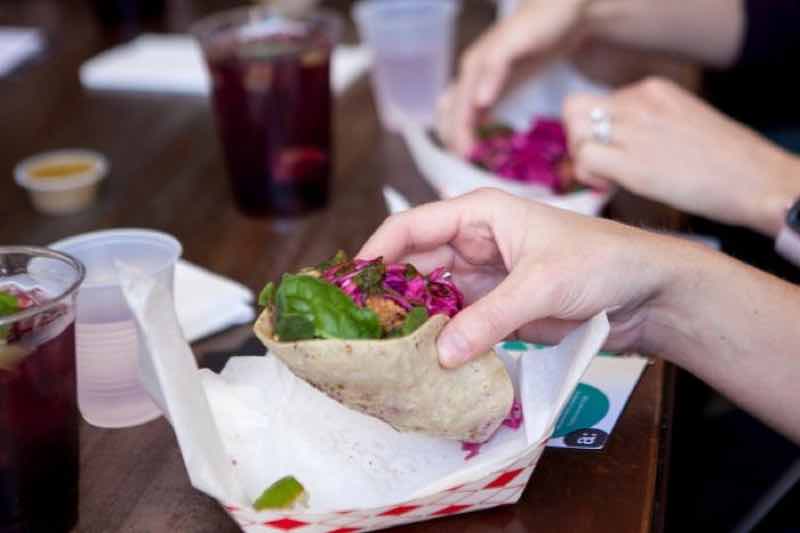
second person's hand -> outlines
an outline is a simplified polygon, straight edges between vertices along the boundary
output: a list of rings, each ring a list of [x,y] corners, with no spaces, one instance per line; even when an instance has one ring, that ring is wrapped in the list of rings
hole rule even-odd
[[[583,94],[570,96],[565,105],[564,117],[577,178],[587,184],[602,187],[614,182],[633,192],[688,212],[732,224],[746,226],[773,237],[781,227],[786,209],[800,193],[800,162],[757,134],[718,112],[674,83],[659,79],[649,79],[606,96]],[[593,132],[593,114],[607,117],[610,129],[607,140]]]
[[[513,64],[524,57],[531,59],[540,58],[561,45],[565,39],[577,30],[584,8],[589,0],[526,0],[514,14],[498,22],[467,49],[461,58],[457,80],[441,99],[437,123],[438,131],[448,147],[463,155],[468,153],[475,141],[474,134],[479,115],[494,104],[508,79]]]

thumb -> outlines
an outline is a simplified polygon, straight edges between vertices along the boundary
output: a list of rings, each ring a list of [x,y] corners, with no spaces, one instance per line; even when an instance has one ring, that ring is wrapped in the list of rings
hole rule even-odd
[[[498,342],[523,325],[543,317],[546,312],[543,302],[546,298],[536,298],[535,295],[527,294],[523,287],[535,287],[540,284],[531,283],[530,276],[512,273],[490,293],[458,313],[447,325],[440,334],[437,343],[440,362],[444,367],[450,368],[459,366],[490,349]]]

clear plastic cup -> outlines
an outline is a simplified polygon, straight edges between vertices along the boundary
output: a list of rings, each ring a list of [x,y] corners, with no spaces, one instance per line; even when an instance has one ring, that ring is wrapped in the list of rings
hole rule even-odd
[[[0,247],[0,532],[65,533],[73,530],[78,518],[79,460],[79,422],[76,389],[75,336],[75,296],[84,274],[84,267],[72,257],[39,247]]]
[[[211,100],[235,198],[241,210],[250,215],[299,215],[325,206],[328,200],[333,158],[331,127],[332,96],[330,83],[331,53],[339,37],[341,21],[337,14],[322,10],[290,15],[270,5],[255,7],[241,7],[212,15],[193,26],[193,32],[201,46],[212,81]],[[282,4],[300,7],[294,0]]]
[[[144,423],[159,417],[161,412],[142,386],[139,375],[140,352],[147,349],[141,338],[135,319],[126,302],[119,283],[116,265],[118,261],[156,277],[163,284],[173,291],[175,263],[182,253],[182,246],[173,236],[157,231],[134,229],[116,229],[89,233],[65,239],[53,244],[51,248],[67,253],[79,259],[86,267],[86,278],[78,294],[76,329],[77,353],[78,401],[80,411],[85,420],[95,426],[111,428],[127,427]]]
[[[373,52],[372,81],[380,118],[384,127],[392,131],[400,131],[408,121],[428,127],[433,124],[437,100],[450,80],[453,57],[455,21],[460,5],[456,0],[362,0],[354,6],[353,13],[361,38]]]

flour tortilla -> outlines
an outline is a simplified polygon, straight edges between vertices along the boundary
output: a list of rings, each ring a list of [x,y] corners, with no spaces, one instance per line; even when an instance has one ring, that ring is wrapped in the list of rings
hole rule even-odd
[[[268,308],[259,317],[254,328],[256,334],[273,355],[282,360],[293,373],[348,407],[383,420],[399,431],[416,431],[436,436],[468,442],[483,442],[493,434],[510,411],[514,395],[513,386],[504,364],[492,350],[456,369],[445,369],[440,366],[435,343],[439,333],[450,319],[444,315],[434,315],[412,334],[402,338],[381,340],[341,340],[335,339],[282,342],[274,340],[271,312]]]

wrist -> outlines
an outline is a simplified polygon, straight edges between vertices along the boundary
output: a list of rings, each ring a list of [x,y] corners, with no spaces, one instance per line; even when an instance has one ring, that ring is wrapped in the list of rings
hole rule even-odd
[[[718,278],[714,273],[723,269],[726,258],[703,245],[672,237],[663,237],[658,263],[653,264],[661,270],[660,279],[646,307],[646,317],[641,340],[641,348],[644,352],[660,356],[683,367],[686,358],[702,343],[702,333],[699,328],[708,296]]]
[[[742,191],[745,197],[744,201],[749,205],[743,210],[746,214],[745,225],[769,237],[776,237],[784,225],[787,210],[800,195],[800,159],[784,153],[780,153],[771,164],[765,167],[764,187],[760,192],[748,191]]]

